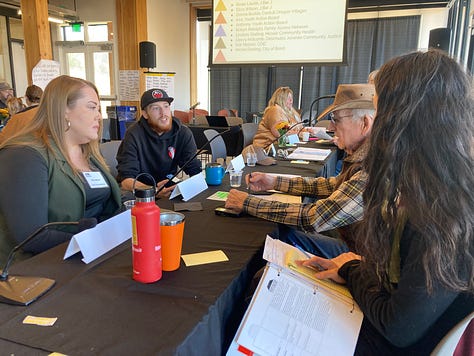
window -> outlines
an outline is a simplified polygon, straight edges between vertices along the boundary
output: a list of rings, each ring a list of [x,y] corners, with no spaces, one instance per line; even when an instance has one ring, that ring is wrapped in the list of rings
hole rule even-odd
[[[101,102],[102,113],[106,115],[106,106],[112,105],[116,98],[113,61],[112,24],[108,22],[106,23],[99,23],[71,24],[60,26],[60,37],[63,41],[59,41],[60,51],[61,72],[73,76],[85,79],[94,83],[98,89]]]

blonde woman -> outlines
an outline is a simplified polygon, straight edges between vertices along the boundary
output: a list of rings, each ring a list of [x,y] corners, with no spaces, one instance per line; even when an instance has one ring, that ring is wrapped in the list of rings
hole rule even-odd
[[[21,98],[14,97],[10,97],[7,101],[7,108],[10,115],[10,117],[22,111],[26,108],[26,106],[23,102]]]
[[[37,112],[30,124],[5,140],[0,146],[0,163],[2,170],[0,177],[0,259],[13,247],[23,241],[35,230],[48,222],[63,221],[77,221],[83,218],[94,218],[101,220],[108,218],[120,209],[120,190],[115,180],[110,174],[105,162],[99,151],[99,139],[101,131],[100,104],[96,87],[88,81],[67,76],[61,76],[52,80],[47,86]],[[67,240],[78,230],[63,230],[48,229],[23,248],[24,255],[36,254]]]
[[[277,128],[280,127],[285,123],[290,127],[295,124],[301,122],[301,118],[297,111],[293,107],[293,91],[288,87],[278,87],[275,91],[269,101],[267,107],[264,112],[263,118],[260,122],[257,132],[253,140],[253,146],[265,148],[277,139],[281,135]],[[302,128],[302,125],[297,125],[294,129],[290,130],[289,134],[301,132]]]

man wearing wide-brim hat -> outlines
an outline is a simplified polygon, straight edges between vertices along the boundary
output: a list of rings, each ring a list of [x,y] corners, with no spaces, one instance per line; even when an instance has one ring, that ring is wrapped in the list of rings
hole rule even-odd
[[[293,244],[297,244],[313,254],[329,258],[354,249],[354,235],[357,224],[363,217],[363,200],[362,195],[367,178],[362,169],[362,162],[366,157],[369,136],[371,131],[375,113],[373,102],[375,91],[373,84],[340,84],[337,90],[334,102],[319,116],[318,120],[330,114],[331,123],[329,129],[334,130],[334,143],[347,153],[341,173],[337,177],[325,178],[290,178],[259,173],[254,173],[245,177],[250,190],[261,191],[273,189],[290,194],[314,197],[316,202],[304,204],[289,204],[265,200],[238,190],[231,190],[226,202],[226,207],[275,222],[280,223],[279,238]],[[340,239],[331,238],[319,233],[336,229]]]
[[[184,167],[184,171],[187,175],[192,176],[201,172],[201,163],[197,158],[192,159],[197,150],[196,144],[191,130],[172,115],[170,106],[174,98],[170,97],[164,90],[158,88],[145,91],[140,102],[142,113],[141,118],[128,129],[118,150],[117,157],[118,163],[117,167],[118,173],[117,179],[121,184],[122,189],[132,191],[134,186],[138,188],[152,184],[151,180],[146,176],[140,177],[139,182],[134,182],[138,174],[147,173],[152,176],[155,181],[157,190],[162,198],[169,196],[174,188],[173,183],[168,179],[175,175],[179,167]],[[164,184],[167,188],[161,189]]]

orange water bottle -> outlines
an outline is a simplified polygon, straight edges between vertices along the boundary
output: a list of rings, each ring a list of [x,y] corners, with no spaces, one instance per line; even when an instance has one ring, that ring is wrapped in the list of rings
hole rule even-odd
[[[134,206],[131,210],[132,228],[132,250],[133,272],[133,279],[142,283],[152,283],[158,281],[162,276],[162,257],[160,227],[160,209],[155,203],[155,187],[150,188],[134,190],[136,202]]]

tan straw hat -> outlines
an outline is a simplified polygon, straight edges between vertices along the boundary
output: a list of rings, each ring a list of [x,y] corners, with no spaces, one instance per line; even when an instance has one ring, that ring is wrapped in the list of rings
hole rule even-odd
[[[347,109],[375,109],[373,105],[373,97],[375,94],[375,88],[373,84],[340,84],[337,89],[337,90],[334,102],[329,106],[318,116],[317,121],[318,121],[330,113],[338,110]]]

